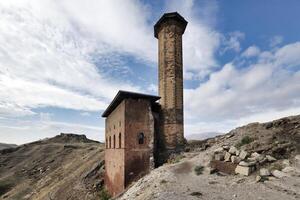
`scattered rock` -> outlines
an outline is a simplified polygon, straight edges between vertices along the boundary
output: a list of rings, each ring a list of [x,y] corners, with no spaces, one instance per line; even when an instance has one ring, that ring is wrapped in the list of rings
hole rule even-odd
[[[252,171],[251,167],[247,166],[242,166],[238,165],[235,170],[235,173],[247,176],[249,176]]]
[[[278,170],[274,170],[273,172],[272,170],[272,175],[277,178],[281,178],[289,176],[287,174],[283,172]]]
[[[214,153],[219,153],[224,151],[223,147],[220,147],[216,149],[215,148]]]
[[[256,152],[255,152],[251,154],[251,157],[256,158],[260,156],[260,154]]]
[[[256,176],[256,182],[261,182],[262,181],[262,177],[260,176]]]
[[[226,163],[227,162],[231,161],[231,154],[227,152],[226,151],[224,159]]]
[[[266,155],[266,158],[268,162],[273,162],[277,160],[277,159],[269,155]]]
[[[241,158],[240,158],[236,156],[231,156],[231,162],[237,164],[241,161]]]
[[[261,177],[270,176],[271,174],[269,170],[265,168],[261,168],[263,169],[260,169],[260,175]]]
[[[230,148],[228,145],[224,145],[222,146],[224,150],[228,151]]]
[[[293,167],[288,166],[286,167],[283,169],[282,168],[282,172],[287,173],[295,173],[296,171],[297,170]]]
[[[216,154],[215,153],[214,158],[215,160],[222,161],[224,160],[224,153],[222,152],[220,152]]]
[[[248,162],[242,161],[238,164],[241,166],[250,167],[251,166],[255,166],[256,162]]]
[[[245,159],[246,159],[249,154],[247,154],[249,153],[243,150],[241,150],[239,156],[240,158],[244,160]]]
[[[234,154],[235,156],[236,152],[237,151],[238,151],[236,147],[232,146],[231,146],[228,152],[231,154]]]

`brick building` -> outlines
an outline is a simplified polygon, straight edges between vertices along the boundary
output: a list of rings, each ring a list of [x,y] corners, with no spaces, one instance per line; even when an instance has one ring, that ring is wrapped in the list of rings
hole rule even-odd
[[[118,195],[131,183],[148,172],[151,168],[159,165],[170,153],[181,149],[184,145],[183,112],[183,75],[182,42],[182,37],[188,22],[176,12],[172,13],[165,13],[154,26],[154,35],[158,40],[159,54],[159,96],[123,91],[119,92],[101,116],[106,118],[105,123],[105,138],[106,142],[105,159],[105,167],[106,171],[105,178],[105,184],[107,189],[112,196]]]

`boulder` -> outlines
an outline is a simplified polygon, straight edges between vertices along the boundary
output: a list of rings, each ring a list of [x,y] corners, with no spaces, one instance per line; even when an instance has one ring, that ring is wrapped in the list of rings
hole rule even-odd
[[[277,159],[269,155],[266,155],[266,158],[268,162],[273,162],[277,160]]]
[[[288,175],[287,174],[283,172],[278,170],[275,170],[271,172],[274,177],[279,178],[287,177]]]
[[[224,159],[226,163],[227,162],[231,161],[231,154],[227,152],[226,151]]]
[[[234,154],[235,156],[237,149],[237,148],[233,146],[231,146],[228,152],[231,154]]]
[[[246,166],[242,166],[238,165],[235,170],[235,173],[247,176],[249,176],[252,171],[252,167]]]
[[[236,150],[236,156],[239,156],[240,152],[239,150]]]
[[[231,162],[237,164],[241,161],[241,160],[242,159],[237,156],[231,156]]]
[[[242,160],[246,159],[249,154],[247,154],[249,153],[243,150],[241,150],[239,154],[239,156]]]
[[[256,176],[256,182],[261,182],[262,181],[262,177],[260,176]]]
[[[271,174],[269,170],[265,168],[261,168],[263,169],[260,169],[260,175],[261,177],[270,176]]]

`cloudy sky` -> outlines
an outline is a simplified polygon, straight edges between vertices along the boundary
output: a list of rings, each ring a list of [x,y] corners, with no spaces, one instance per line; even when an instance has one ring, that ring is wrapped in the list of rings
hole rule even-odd
[[[300,114],[300,32],[299,19],[300,2],[296,0],[274,0],[270,1],[248,0],[217,1],[175,0],[155,1],[133,0],[0,0],[0,142],[20,144],[66,132],[85,134],[90,138],[102,141],[104,134],[104,119],[99,117],[119,89],[157,94],[157,41],[153,34],[153,25],[164,12],[178,11],[189,23],[183,37],[184,75],[185,135],[211,132],[225,132],[238,126],[257,121],[267,121],[285,116]]]

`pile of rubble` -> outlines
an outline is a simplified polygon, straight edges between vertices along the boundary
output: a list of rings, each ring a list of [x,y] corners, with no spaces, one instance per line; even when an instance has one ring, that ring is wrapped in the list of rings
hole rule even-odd
[[[268,162],[270,163],[276,161],[277,159],[269,155],[265,155],[254,152],[251,153],[244,150],[240,150],[233,146],[229,147],[230,146],[222,146],[214,151],[214,153],[212,157],[211,166],[215,169],[221,172],[223,172],[229,174],[239,174],[243,175],[248,176],[253,172],[260,168],[260,167]]]

